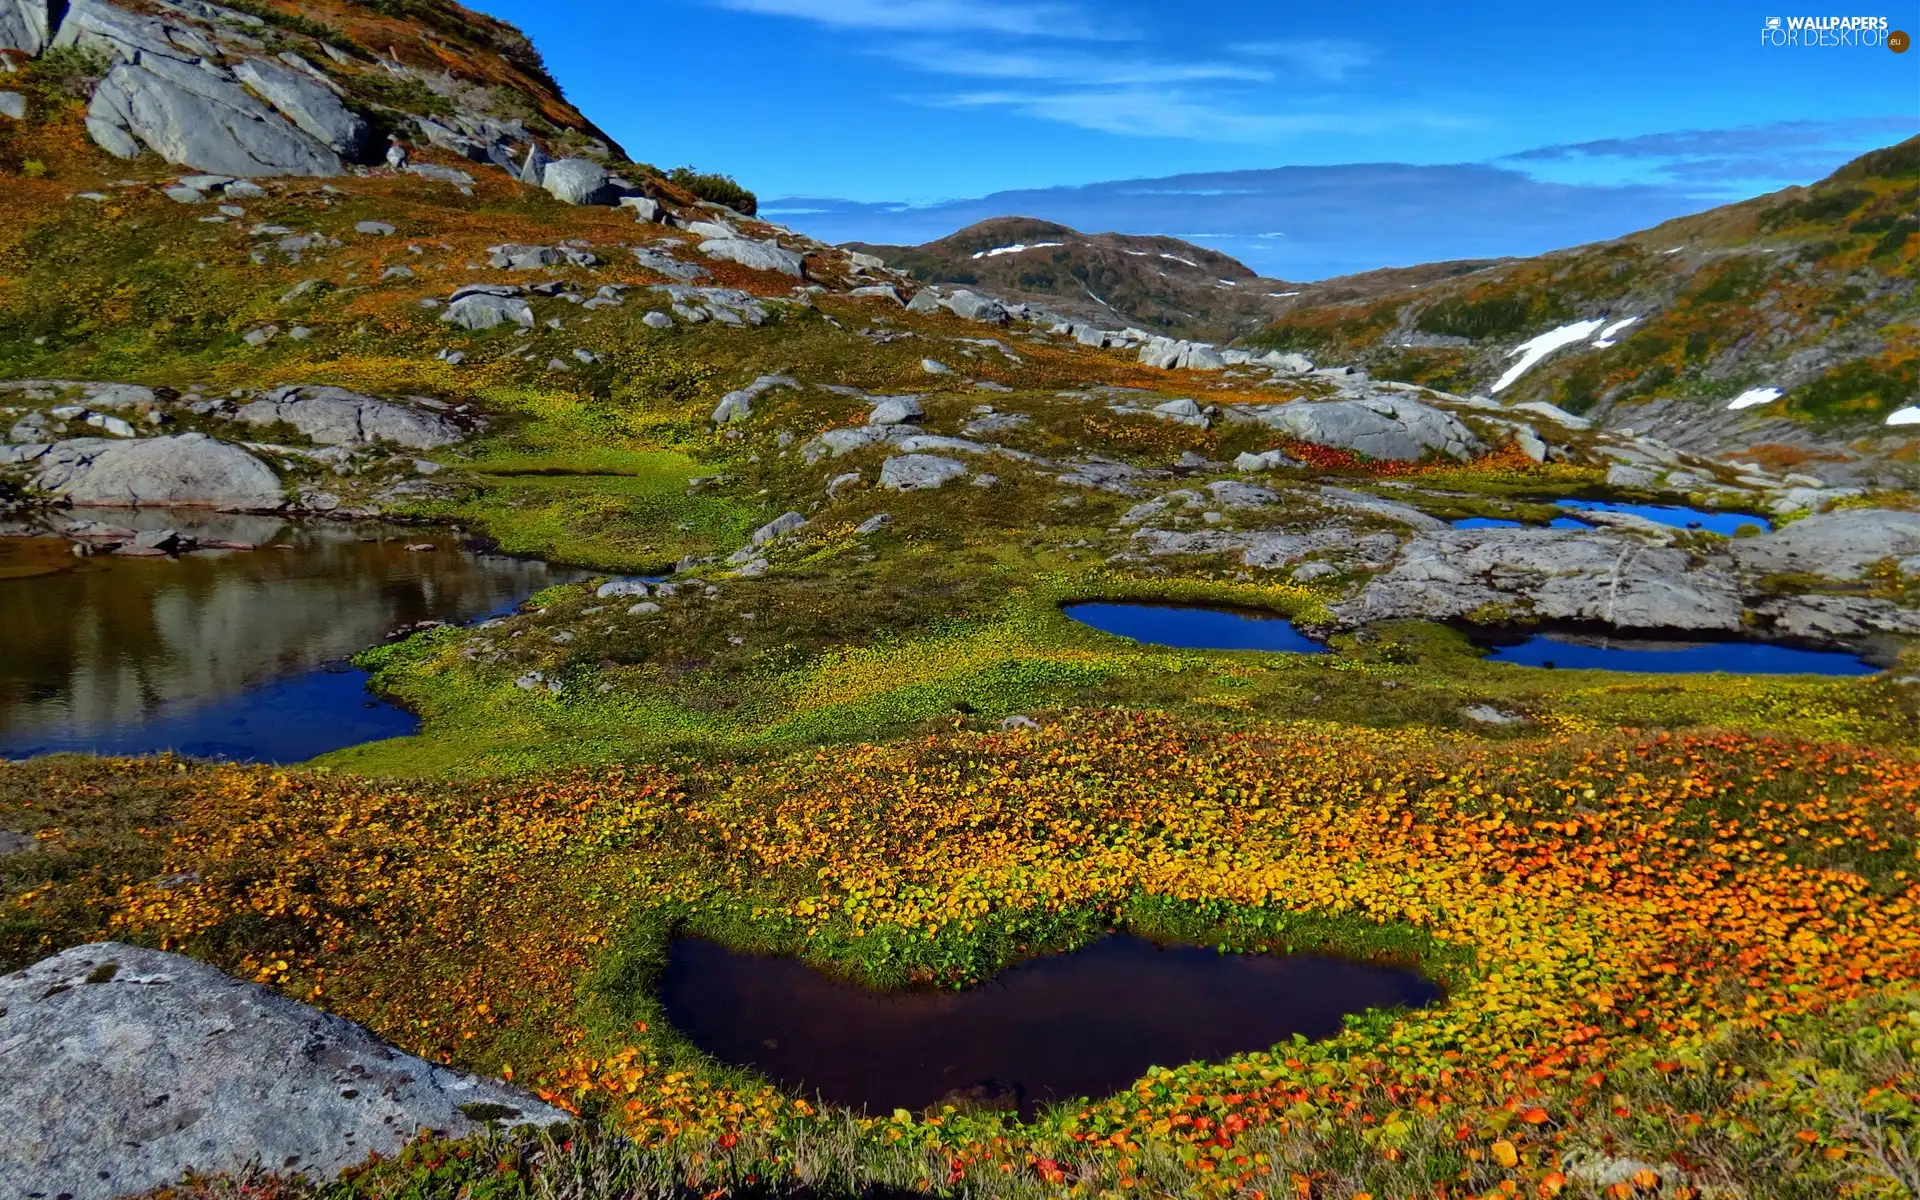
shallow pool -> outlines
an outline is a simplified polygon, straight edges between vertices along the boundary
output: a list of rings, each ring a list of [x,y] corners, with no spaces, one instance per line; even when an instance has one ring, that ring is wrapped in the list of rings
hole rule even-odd
[[[1578,499],[1537,500],[1571,511],[1623,513],[1675,528],[1701,530],[1732,536],[1743,526],[1753,526],[1763,533],[1772,530],[1772,521],[1757,514],[1702,509],[1673,505],[1649,505]],[[1452,521],[1452,527],[1458,529],[1526,528],[1528,523],[1509,519],[1473,517]],[[1593,523],[1573,517],[1555,517],[1544,527],[1559,529],[1584,529],[1593,527]]]
[[[1270,1048],[1298,1034],[1319,1039],[1339,1032],[1346,1015],[1369,1009],[1429,1005],[1441,997],[1438,987],[1411,971],[1309,956],[1224,955],[1210,948],[1158,945],[1136,937],[1115,934],[1077,952],[1034,959],[966,991],[879,993],[829,977],[795,959],[741,954],[701,939],[675,942],[661,988],[670,1022],[701,1049],[726,1062],[758,1070],[785,1088],[872,1113],[924,1109],[946,1103],[1018,1110],[1027,1117],[1047,1102],[1114,1093],[1157,1065],[1169,1067]]]
[[[1062,611],[1073,620],[1108,633],[1149,644],[1186,649],[1281,651],[1299,653],[1326,653],[1328,647],[1298,632],[1288,620],[1277,617],[1193,606],[1128,603],[1091,602],[1069,605]]]
[[[1491,649],[1488,660],[1532,667],[1567,669],[1593,669],[1653,673],[1809,674],[1859,677],[1876,673],[1881,669],[1858,656],[1840,651],[1816,651],[1773,643],[1742,641],[1700,642],[1588,637],[1552,633],[1504,636],[1475,633],[1474,641]]]
[[[176,559],[75,558],[59,540],[0,538],[0,758],[64,751],[141,755],[165,750],[241,761],[296,762],[343,747],[412,733],[416,718],[366,692],[366,675],[343,661],[398,629],[425,621],[463,622],[510,609],[536,590],[567,577],[540,563],[472,553],[446,534],[394,527],[291,523],[272,518],[145,512],[102,519],[190,528],[199,539],[258,543],[259,550],[192,553]]]

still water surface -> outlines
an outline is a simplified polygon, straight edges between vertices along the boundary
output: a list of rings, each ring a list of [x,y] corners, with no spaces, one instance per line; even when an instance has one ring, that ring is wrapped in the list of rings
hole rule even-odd
[[[1173,1066],[1269,1049],[1298,1035],[1321,1039],[1340,1031],[1345,1016],[1372,1008],[1425,1006],[1440,999],[1440,988],[1411,971],[1318,957],[1227,954],[1195,946],[1162,946],[1118,933],[1076,952],[1032,959],[965,991],[876,992],[829,977],[795,959],[740,954],[705,940],[676,941],[661,988],[669,1021],[700,1048],[723,1061],[756,1069],[784,1087],[875,1114],[959,1102],[1018,1109],[1028,1117],[1047,1102],[1113,1093],[1140,1078],[1150,1066]]]
[[[202,538],[258,543],[260,550],[195,552],[176,559],[73,558],[64,541],[0,537],[0,756],[13,758],[58,751],[136,754],[166,751],[244,761],[295,762],[350,745],[414,732],[415,718],[365,692],[366,676],[343,661],[402,627],[427,620],[462,622],[501,612],[564,576],[544,564],[469,553],[447,533],[383,526],[289,523],[276,518],[144,512],[112,518],[141,528],[160,522]],[[406,546],[431,543],[431,552],[408,552]]]
[[[1299,653],[1327,653],[1328,647],[1299,633],[1289,621],[1279,617],[1183,605],[1090,602],[1070,605],[1063,610],[1069,618],[1105,632],[1150,644],[1189,649],[1285,651]]]

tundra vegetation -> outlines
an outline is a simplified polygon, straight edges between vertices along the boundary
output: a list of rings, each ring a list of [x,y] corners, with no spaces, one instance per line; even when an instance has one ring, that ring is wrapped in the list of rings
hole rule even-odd
[[[567,1131],[420,1143],[332,1182],[274,1173],[184,1181],[168,1197],[485,1198],[770,1195],[1373,1197],[1897,1197],[1920,1190],[1920,915],[1913,892],[1920,704],[1910,643],[1883,636],[1871,679],[1532,671],[1486,662],[1456,625],[1342,616],[1416,529],[1469,516],[1544,522],[1554,496],[1676,502],[1741,492],[1758,508],[1786,495],[1709,464],[1620,482],[1604,428],[1545,424],[1553,453],[1528,454],[1505,413],[1453,406],[1461,453],[1377,459],[1226,414],[1351,390],[1308,372],[1168,370],[1034,326],[903,307],[908,281],[750,220],[751,197],[724,176],[649,174],[680,230],[607,206],[571,206],[488,167],[464,185],[388,169],[272,183],[233,208],[168,197],[180,174],[153,156],[111,161],[86,140],[84,60],[55,54],[0,78],[30,98],[27,118],[0,124],[0,378],[133,382],[180,400],[318,384],[458,410],[463,437],[424,453],[431,478],[395,488],[386,460],[276,457],[291,507],[444,523],[506,550],[595,571],[481,627],[433,629],[364,653],[378,688],[424,716],[422,734],[284,768],[58,756],[0,765],[0,826],[34,842],[0,858],[0,970],[104,938],[183,952],[359,1023],[415,1055],[514,1081],[578,1116]],[[1355,1015],[1338,1035],[1201,1064],[1164,1063],[1118,1094],[1051,1106],[1031,1121],[963,1104],[877,1114],[825,1108],[699,1053],[665,1021],[654,990],[677,935],[792,956],[874,987],[960,987],[1115,929],[1242,952],[1316,952],[1417,966],[1447,989],[1432,1008]],[[512,95],[549,139],[595,140],[517,33],[430,0],[242,4],[307,54],[390,48]],[[1324,656],[1173,650],[1100,635],[1060,611],[1085,599],[1193,602],[1281,615],[1328,638]],[[1912,550],[1845,571],[1747,570],[1747,602],[1807,596],[1905,620],[1920,588]],[[1816,262],[1914,271],[1891,176],[1867,169],[1844,213],[1803,204],[1779,228],[1839,221],[1849,232]],[[1552,288],[1480,296],[1469,285],[1416,317],[1436,338],[1517,338],[1567,318]],[[1679,380],[1757,277],[1729,260],[1638,343]],[[1811,429],[1911,388],[1912,354],[1891,348],[1803,393],[1791,416]],[[1268,340],[1319,356],[1400,318],[1340,307],[1284,320]],[[805,278],[695,250],[694,221],[727,221],[805,255]],[[457,288],[517,286],[531,317],[473,330],[445,320]],[[1732,561],[1745,539],[1689,530],[1657,538],[1689,570]],[[1819,508],[1909,514],[1913,494],[1888,481],[1818,498]],[[169,430],[242,441],[217,404],[164,403]],[[1625,381],[1557,379],[1538,397],[1590,412]],[[939,487],[886,487],[916,455],[958,464]],[[401,83],[366,84],[356,101],[374,113],[424,104]],[[1413,363],[1412,383],[1447,382],[1465,352],[1441,348]],[[503,247],[576,249],[532,270],[492,265]],[[664,263],[736,298],[674,295]],[[1653,251],[1631,247],[1603,275],[1631,280]],[[472,160],[417,144],[413,161],[464,171]],[[303,451],[301,430],[275,426],[246,438]]]

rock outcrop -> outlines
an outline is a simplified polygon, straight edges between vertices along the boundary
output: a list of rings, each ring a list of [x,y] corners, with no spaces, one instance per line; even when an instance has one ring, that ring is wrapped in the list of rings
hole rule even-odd
[[[131,12],[99,0],[77,0],[62,19],[51,45],[77,47],[108,55],[117,63],[95,90],[87,118],[88,131],[103,148],[120,157],[133,158],[144,147],[177,164],[236,176],[337,175],[345,169],[339,152],[300,126],[303,121],[318,129],[348,130],[361,120],[318,83],[295,84],[284,69],[250,59],[241,69],[255,74],[291,106],[294,112],[277,111],[244,88],[238,75],[218,63],[222,49],[193,27]]]
[[[1375,459],[1415,461],[1435,452],[1462,460],[1487,449],[1470,428],[1448,413],[1401,397],[1369,397],[1360,399],[1328,401],[1297,401],[1274,406],[1239,410],[1241,415],[1305,442],[1359,453]]]
[[[16,50],[31,56],[36,56],[46,49],[52,35],[52,24],[48,0],[0,0],[0,50]]]
[[[186,1172],[237,1172],[257,1163],[324,1181],[376,1154],[391,1157],[422,1129],[468,1137],[491,1125],[552,1125],[570,1118],[517,1089],[407,1056],[362,1028],[182,956],[111,943],[73,948],[0,980],[0,1067],[8,1084],[0,1093],[0,1171],[10,1194],[105,1200],[177,1184]]]
[[[196,433],[129,441],[86,437],[42,446],[12,447],[12,461],[30,464],[35,471],[33,485],[41,491],[79,505],[124,506],[196,506],[240,510],[277,509],[283,501],[280,480],[266,464],[245,450]]]
[[[463,438],[460,427],[437,414],[365,396],[337,387],[294,386],[277,389],[261,399],[239,407],[234,418],[249,425],[264,426],[283,423],[294,428],[311,441],[323,445],[357,447],[385,443],[423,452],[455,443]]]
[[[1410,540],[1392,569],[1373,579],[1359,598],[1334,607],[1335,615],[1346,625],[1398,619],[1450,620],[1468,618],[1495,623],[1576,622],[1609,626],[1619,630],[1736,632],[1742,629],[1741,589],[1735,574],[1721,565],[1697,565],[1686,551],[1600,530],[1479,529],[1424,533]]]
[[[1920,556],[1920,512],[1879,509],[1843,509],[1800,519],[1764,537],[1738,539],[1729,544],[1729,552],[1744,570],[1756,574],[1806,573],[1840,581],[1858,579],[1865,567],[1887,557],[1899,560]]]

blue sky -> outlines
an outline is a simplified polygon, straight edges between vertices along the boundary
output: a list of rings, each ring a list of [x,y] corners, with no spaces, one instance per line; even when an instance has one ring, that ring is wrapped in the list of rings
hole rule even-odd
[[[1542,185],[1573,185],[1596,203],[1621,198],[1620,221],[1671,215],[1817,177],[1859,151],[1920,132],[1920,49],[1896,56],[1883,46],[1765,47],[1761,27],[1785,0],[1621,0],[1595,5],[1378,3],[1164,2],[1125,0],[657,0],[620,4],[566,0],[483,0],[483,7],[529,31],[572,98],[640,160],[728,171],[766,198],[812,198],[783,206],[796,226],[829,236],[892,240],[944,202],[1011,192],[1044,209],[1057,188],[1065,212],[1077,184],[1345,164],[1482,164]],[[1278,208],[1262,223],[1239,201],[1236,232],[1208,227],[1206,190],[1177,189],[1179,201],[1104,212],[1153,232],[1286,237],[1293,212]],[[1856,7],[1920,33],[1920,1]],[[1379,180],[1346,177],[1361,210],[1378,199]],[[1488,196],[1524,205],[1503,177]]]

